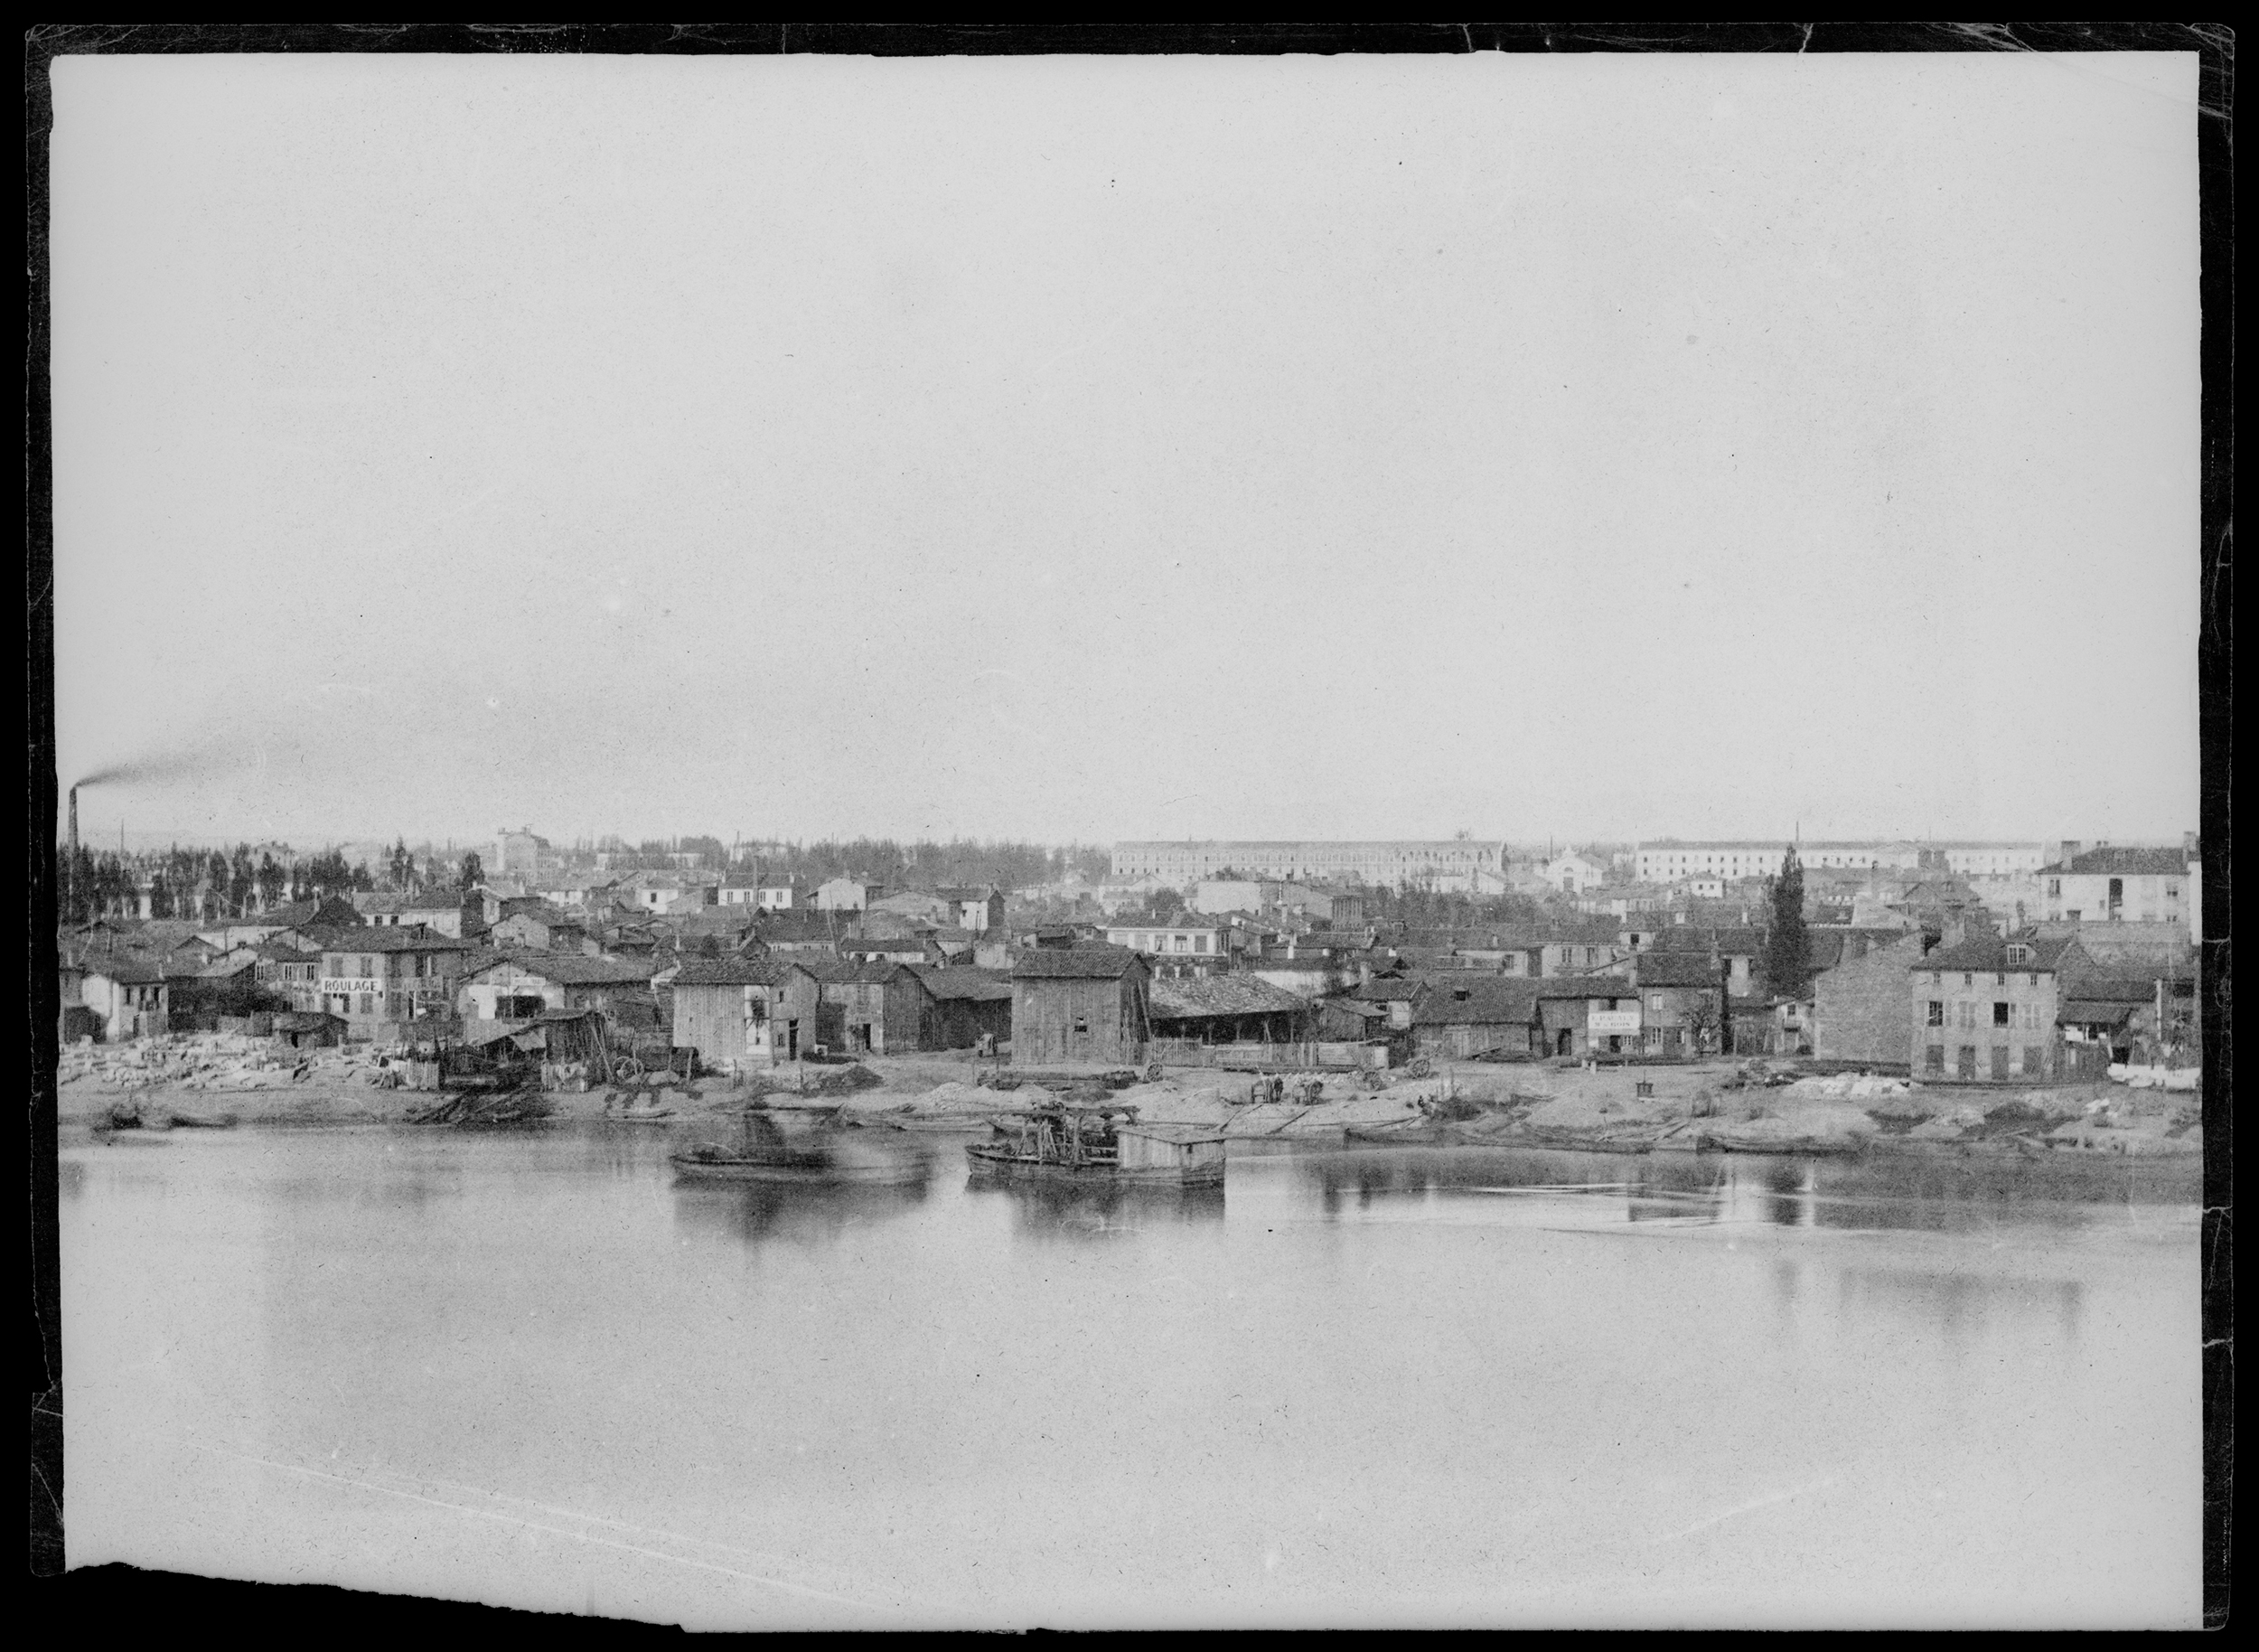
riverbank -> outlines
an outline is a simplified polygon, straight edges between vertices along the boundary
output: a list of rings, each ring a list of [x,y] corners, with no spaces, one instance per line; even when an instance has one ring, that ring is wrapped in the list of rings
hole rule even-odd
[[[1251,1076],[1215,1069],[1176,1069],[1110,1094],[1148,1122],[1213,1127],[1233,1139],[1344,1140],[1364,1145],[1548,1146],[1601,1150],[2032,1155],[2196,1156],[2202,1146],[2194,1096],[2101,1082],[2067,1086],[1926,1084],[1889,1077],[1797,1075],[1792,1065],[1718,1062],[1597,1069],[1551,1064],[1450,1064],[1371,1092],[1356,1075],[1320,1075],[1314,1098],[1289,1078],[1287,1101],[1250,1103]],[[262,1041],[211,1037],[67,1051],[59,1097],[59,1122],[99,1129],[121,1108],[162,1130],[173,1120],[277,1126],[401,1122],[435,1101],[424,1072],[364,1047],[295,1053]],[[573,1082],[544,1094],[555,1118],[601,1120],[628,1107],[665,1110],[686,1126],[731,1112],[764,1093],[839,1102],[847,1122],[867,1130],[983,1130],[990,1114],[1025,1107],[1054,1094],[1032,1084],[1004,1091],[975,1083],[985,1067],[966,1052],[931,1052],[839,1065],[793,1064],[743,1077],[652,1078],[631,1087]]]

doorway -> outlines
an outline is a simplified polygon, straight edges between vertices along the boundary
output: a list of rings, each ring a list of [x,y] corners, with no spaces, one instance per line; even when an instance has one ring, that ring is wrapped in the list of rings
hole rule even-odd
[[[1559,1031],[1556,1041],[1556,1054],[1562,1056],[1567,1056],[1572,1054],[1572,1033],[1570,1029],[1563,1028]]]
[[[796,1018],[786,1021],[786,1059],[796,1061],[799,1057],[799,1037],[800,1022]]]

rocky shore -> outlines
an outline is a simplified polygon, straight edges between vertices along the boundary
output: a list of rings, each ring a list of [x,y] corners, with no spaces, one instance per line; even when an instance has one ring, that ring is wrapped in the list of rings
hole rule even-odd
[[[1146,1122],[1211,1126],[1238,1140],[1338,1140],[1352,1146],[1542,1146],[1620,1152],[1722,1151],[1793,1153],[2182,1156],[2202,1152],[2195,1096],[2105,1082],[2065,1087],[1921,1085],[1901,1078],[1797,1075],[1794,1066],[1717,1061],[1669,1066],[1586,1068],[1553,1064],[1461,1064],[1370,1091],[1353,1075],[1321,1075],[1314,1094],[1289,1075],[1284,1101],[1251,1103],[1249,1075],[1210,1069],[1169,1069],[1161,1079],[1102,1092],[1112,1104],[1135,1107]],[[428,1072],[366,1047],[295,1053],[267,1041],[210,1037],[66,1051],[59,1095],[61,1123],[97,1131],[137,1117],[145,1131],[200,1123],[278,1126],[402,1122],[434,1105]],[[1034,1084],[992,1089],[969,1056],[946,1052],[839,1065],[788,1065],[744,1078],[653,1076],[631,1086],[605,1086],[570,1076],[540,1095],[549,1117],[598,1121],[627,1113],[693,1129],[767,1094],[837,1101],[848,1124],[873,1131],[983,1131],[989,1117],[1057,1095]]]

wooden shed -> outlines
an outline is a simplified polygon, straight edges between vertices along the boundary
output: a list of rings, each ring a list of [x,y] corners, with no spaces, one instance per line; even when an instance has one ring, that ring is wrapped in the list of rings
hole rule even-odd
[[[927,1024],[921,1034],[921,1047],[932,1049],[980,1048],[997,1048],[1012,1039],[1014,989],[1011,981],[1000,974],[972,968],[945,968],[920,971],[930,995]]]
[[[830,1053],[853,1055],[898,1053],[920,1048],[931,997],[919,972],[903,964],[877,960],[845,960],[825,962],[811,960],[804,966],[820,981],[815,1037]]]
[[[814,1047],[820,994],[818,979],[804,967],[780,959],[692,960],[682,964],[670,982],[674,1047],[694,1049],[709,1066],[748,1062],[776,1064],[796,1060]]]
[[[1022,952],[1013,965],[1012,1060],[1016,1065],[1142,1065],[1148,1057],[1151,1038],[1148,967],[1138,954],[1124,948],[1095,945],[1056,950],[1036,946]]]
[[[1173,1170],[1183,1184],[1222,1183],[1226,1173],[1226,1138],[1221,1131],[1195,1126],[1128,1123],[1115,1127],[1119,1170],[1127,1175],[1148,1175]]]

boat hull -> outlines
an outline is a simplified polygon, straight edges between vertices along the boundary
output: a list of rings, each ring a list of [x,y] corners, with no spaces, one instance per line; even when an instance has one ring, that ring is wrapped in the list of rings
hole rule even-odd
[[[1014,1151],[978,1143],[965,1146],[972,1172],[998,1178],[1096,1186],[1212,1187],[1223,1185],[1223,1163],[1189,1168],[1127,1169],[1112,1164],[1072,1165],[1025,1157]]]

